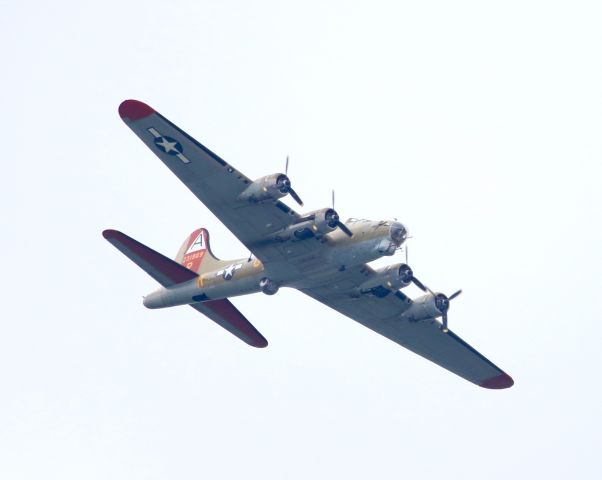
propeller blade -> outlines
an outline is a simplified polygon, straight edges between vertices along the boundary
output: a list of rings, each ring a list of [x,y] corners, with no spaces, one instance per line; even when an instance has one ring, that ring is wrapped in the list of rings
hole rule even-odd
[[[333,188],[332,193],[332,208],[334,211],[335,199],[335,192]]]
[[[448,331],[448,322],[447,313],[443,313],[442,318],[443,327],[442,329],[444,333],[447,333]]]
[[[404,247],[405,251],[405,260],[406,266],[409,262],[408,261],[408,247],[407,243]]]
[[[285,171],[285,175],[289,174],[288,173],[289,161],[289,157],[287,154],[286,158]]]
[[[301,206],[305,205],[304,204],[300,197],[298,195],[292,188],[293,187],[289,187],[289,193],[297,203]]]
[[[448,298],[450,301],[458,296],[462,293],[462,291],[461,289],[459,290],[458,291],[454,293],[450,296]]]
[[[425,285],[420,282],[417,278],[413,276],[411,280],[415,285],[423,291],[425,292],[430,291]]]
[[[343,223],[339,220],[338,222],[337,220],[337,226],[346,234],[350,237],[354,236],[353,235],[353,234],[349,228]]]

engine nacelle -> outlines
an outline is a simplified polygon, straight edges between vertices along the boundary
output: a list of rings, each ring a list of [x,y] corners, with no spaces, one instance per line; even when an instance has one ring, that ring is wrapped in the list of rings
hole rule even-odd
[[[326,208],[310,213],[313,217],[313,223],[311,227],[314,232],[321,234],[325,234],[329,233],[333,231],[337,228],[337,222],[339,221],[339,217],[337,213],[334,209],[330,208]]]
[[[270,200],[276,200],[285,196],[291,191],[291,183],[289,178],[285,174],[278,173],[262,177],[252,182],[239,196],[240,199],[255,203]]]
[[[299,223],[293,224],[274,235],[274,239],[278,241],[298,240],[302,240],[313,237],[317,235],[325,235],[335,230],[338,227],[339,217],[335,210],[328,208],[324,208],[310,213],[304,216]]]
[[[435,294],[429,294],[413,299],[411,307],[403,313],[403,317],[413,321],[417,321],[436,318],[446,313],[449,308],[449,299],[443,293],[437,293]]]
[[[372,293],[378,296],[383,296],[391,291],[395,291],[408,286],[411,282],[413,275],[411,268],[407,264],[400,263],[381,268],[377,270],[375,275],[358,287],[358,293]]]

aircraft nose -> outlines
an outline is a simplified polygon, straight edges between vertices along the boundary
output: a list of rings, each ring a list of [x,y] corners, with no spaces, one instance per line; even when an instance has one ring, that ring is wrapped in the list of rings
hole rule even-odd
[[[404,225],[398,222],[393,222],[390,227],[390,236],[393,241],[399,247],[407,238],[407,230]]]

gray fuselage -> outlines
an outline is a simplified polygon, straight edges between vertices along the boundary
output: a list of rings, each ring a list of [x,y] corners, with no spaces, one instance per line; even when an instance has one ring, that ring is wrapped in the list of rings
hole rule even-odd
[[[309,288],[323,283],[336,272],[350,267],[364,264],[385,256],[392,256],[407,237],[407,231],[401,223],[392,221],[375,221],[350,219],[346,224],[354,235],[350,237],[339,229],[324,235],[313,235],[307,238],[295,238],[281,242],[285,255],[296,255],[295,267],[286,261],[270,260],[266,266],[258,259],[249,257],[233,261],[226,268],[202,273],[195,279],[167,288],[162,288],[146,296],[143,303],[147,308],[161,308],[220,299],[260,292],[274,294],[280,287]],[[295,247],[301,242],[314,242],[319,241],[323,248],[300,249]]]

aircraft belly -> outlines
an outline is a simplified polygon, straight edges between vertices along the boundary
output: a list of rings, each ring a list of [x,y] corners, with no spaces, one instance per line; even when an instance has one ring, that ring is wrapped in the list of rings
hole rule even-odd
[[[379,248],[382,242],[380,239],[371,239],[359,243],[347,245],[342,245],[332,249],[329,253],[329,258],[331,262],[337,265],[344,265],[347,267],[359,265],[373,261],[382,257],[390,255],[389,250],[385,253]],[[388,246],[390,241],[386,241]]]
[[[199,289],[199,295],[205,295],[212,300],[244,295],[258,292],[260,291],[259,284],[262,275],[256,275],[231,281],[227,280],[211,287]]]
[[[253,268],[253,266],[243,269],[241,264],[233,264],[217,272],[211,272],[184,283],[161,289],[146,296],[143,302],[147,308],[164,308],[232,297],[255,293],[260,291],[259,281],[265,276],[262,268]],[[241,266],[242,273],[237,274],[236,266]]]
[[[341,245],[328,239],[321,239],[313,238],[294,242],[271,243],[256,249],[263,253],[262,248],[271,253],[273,260],[265,262],[267,275],[281,285],[302,289],[328,284],[338,292],[351,291],[369,276],[368,270],[359,277],[340,274],[352,270],[362,270],[365,263],[375,260],[383,256],[377,249],[380,240],[370,239],[362,242],[348,245]]]

